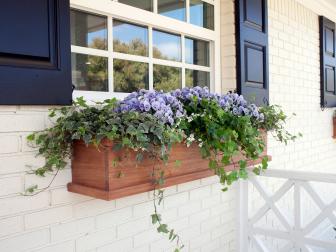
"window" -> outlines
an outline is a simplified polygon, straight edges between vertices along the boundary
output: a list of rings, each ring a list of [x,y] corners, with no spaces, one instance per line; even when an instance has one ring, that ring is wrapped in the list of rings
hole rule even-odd
[[[161,15],[175,19],[186,22],[209,29],[214,30],[214,0],[205,0],[207,1],[199,0],[141,0],[115,0],[115,1],[141,9],[160,14]],[[187,4],[189,1],[189,7]],[[156,8],[153,7],[156,6]]]
[[[188,1],[163,1],[159,0],[151,1],[132,1],[122,1],[118,2],[138,8],[123,7],[114,1],[108,2],[103,5],[97,5],[98,10],[93,13],[84,11],[77,5],[71,10],[72,74],[72,81],[75,87],[74,97],[83,96],[87,99],[96,100],[103,100],[114,96],[118,98],[125,97],[128,93],[142,89],[153,89],[167,91],[178,88],[197,86],[212,86],[215,80],[214,69],[215,69],[213,52],[215,39],[220,36],[211,31],[189,24],[168,23],[163,15],[177,19],[181,13],[186,13],[186,3],[192,3]],[[161,14],[144,15],[144,11],[136,8],[149,10],[153,7]],[[84,5],[83,9],[87,9]]]
[[[209,29],[214,30],[214,7],[213,5],[203,1],[199,0],[190,0],[190,23],[196,25]]]
[[[186,21],[186,11],[185,0],[158,0],[158,13],[162,15],[176,19],[183,21]]]

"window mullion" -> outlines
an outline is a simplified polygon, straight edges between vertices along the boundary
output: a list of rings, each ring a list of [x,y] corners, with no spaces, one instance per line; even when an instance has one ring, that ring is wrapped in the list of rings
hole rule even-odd
[[[114,90],[113,79],[114,79],[113,74],[114,74],[113,61],[113,20],[111,16],[108,16],[108,81],[109,91],[111,94]]]
[[[153,12],[157,14],[158,12],[158,0],[153,0]]]
[[[185,79],[186,79],[185,76],[185,37],[183,34],[181,37],[181,47],[182,53],[181,51],[182,57],[182,88],[186,86]]]
[[[186,0],[186,22],[189,23],[190,23],[190,0]]]
[[[154,88],[153,77],[153,30],[151,26],[149,26],[148,29],[148,34],[149,50],[148,54],[149,58],[149,67],[148,65],[149,73],[149,90],[152,90]],[[154,0],[155,3],[158,0]]]

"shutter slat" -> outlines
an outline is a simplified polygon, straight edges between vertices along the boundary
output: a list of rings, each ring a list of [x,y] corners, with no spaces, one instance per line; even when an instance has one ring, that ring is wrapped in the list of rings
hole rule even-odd
[[[336,71],[335,44],[336,39],[335,34],[335,23],[328,19],[322,16],[321,15],[319,19],[320,23],[320,64],[321,64],[320,68],[321,74],[320,72],[321,78],[321,107],[336,107]]]
[[[0,32],[1,36],[0,45],[0,104],[5,105],[64,105],[71,104],[72,96],[71,69],[70,28],[70,9],[69,0],[1,0],[0,9]]]
[[[245,99],[258,105],[268,105],[269,98],[268,47],[267,7],[267,0],[236,0],[236,30],[237,52],[237,91],[245,97]]]

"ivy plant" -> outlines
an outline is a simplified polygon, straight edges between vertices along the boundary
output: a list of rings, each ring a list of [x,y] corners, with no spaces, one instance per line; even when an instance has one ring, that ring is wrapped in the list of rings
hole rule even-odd
[[[169,158],[169,153],[174,144],[184,142],[188,147],[192,144],[198,144],[202,158],[209,160],[209,168],[218,176],[225,192],[234,181],[248,178],[247,160],[255,160],[259,158],[265,147],[261,131],[272,132],[276,139],[287,144],[289,140],[294,140],[298,137],[289,133],[284,126],[288,118],[280,108],[276,105],[259,108],[252,104],[248,104],[243,97],[233,93],[222,95],[212,93],[206,88],[197,87],[175,90],[169,93],[142,90],[133,93],[123,100],[110,99],[103,102],[88,105],[83,98],[77,99],[71,106],[52,109],[49,115],[54,121],[53,126],[43,131],[29,135],[28,140],[38,147],[38,154],[44,156],[46,161],[43,166],[32,172],[39,176],[44,176],[48,173],[52,173],[56,176],[59,170],[64,169],[71,158],[73,140],[83,140],[86,145],[93,145],[98,148],[102,140],[107,139],[114,142],[114,150],[125,148],[137,151],[135,162],[142,162],[144,154],[153,160],[154,212],[151,216],[153,225],[156,225],[158,232],[167,235],[170,241],[176,242],[175,252],[181,251],[184,246],[179,235],[163,222],[157,206],[163,202],[163,190],[165,178],[165,165]],[[268,162],[267,157],[263,157],[261,164],[252,170],[258,174],[267,168]],[[238,153],[242,156],[233,171],[227,171],[226,167],[233,163],[233,159]],[[27,193],[33,195],[48,188],[39,188],[33,186],[27,189]],[[179,160],[175,160],[176,167],[181,165]]]

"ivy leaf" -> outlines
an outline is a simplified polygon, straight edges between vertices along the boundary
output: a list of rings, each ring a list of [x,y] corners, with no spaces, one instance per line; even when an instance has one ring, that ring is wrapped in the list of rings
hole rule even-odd
[[[161,215],[157,214],[153,214],[151,215],[152,221],[152,223],[153,225],[159,222],[160,220],[161,222]]]
[[[168,227],[167,224],[161,224],[157,229],[158,232],[161,233],[169,233]]]

